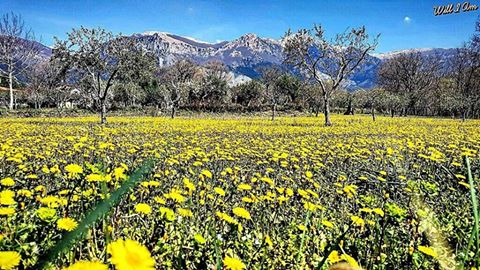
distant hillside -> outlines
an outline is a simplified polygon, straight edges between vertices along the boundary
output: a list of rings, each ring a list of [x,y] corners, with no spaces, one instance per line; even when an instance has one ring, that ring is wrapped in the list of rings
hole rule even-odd
[[[281,66],[283,61],[282,50],[282,45],[280,41],[268,38],[261,38],[254,34],[247,34],[231,41],[225,41],[214,44],[200,41],[190,38],[164,32],[155,32],[151,31],[140,34],[134,34],[131,37],[140,43],[147,49],[157,55],[161,66],[168,66],[180,59],[189,59],[199,64],[204,64],[210,61],[219,61],[227,65],[234,74],[237,81],[231,83],[235,84],[241,81],[259,77],[259,68],[261,67],[277,65]],[[427,55],[438,54],[442,59],[446,60],[453,56],[456,49],[450,48],[428,48],[426,49],[413,49],[377,54],[372,54],[367,57],[367,64],[353,74],[345,84],[347,88],[353,90],[357,88],[371,88],[375,86],[376,82],[376,76],[378,69],[382,62],[392,58],[401,53],[418,52]],[[49,48],[39,43],[37,43],[41,48],[41,55],[42,59],[48,59],[53,51]]]

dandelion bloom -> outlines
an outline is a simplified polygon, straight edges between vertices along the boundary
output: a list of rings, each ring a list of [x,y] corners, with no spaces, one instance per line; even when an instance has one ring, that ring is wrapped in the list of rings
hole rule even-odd
[[[227,214],[223,213],[219,211],[216,212],[217,217],[218,217],[223,220],[224,220],[229,223],[232,224],[237,224],[238,222],[233,218]]]
[[[225,196],[225,192],[222,188],[218,187],[217,187],[215,188],[214,189],[214,190],[217,194],[221,196]]]
[[[430,247],[424,246],[418,246],[418,250],[423,253],[432,257],[436,258],[438,256],[436,252]]]
[[[326,227],[330,228],[334,228],[334,224],[331,222],[327,220],[322,220],[321,223],[323,225]]]
[[[360,217],[358,216],[351,216],[351,219],[353,223],[357,226],[361,227],[365,225],[365,221]]]
[[[39,218],[44,221],[50,221],[55,218],[56,214],[56,210],[54,209],[44,207],[40,207],[36,212]]]
[[[201,175],[205,175],[204,176],[211,179],[213,175],[212,174],[209,170],[203,170],[201,173]]]
[[[4,207],[0,207],[0,216],[5,215],[11,215],[15,213],[15,209],[14,208]]]
[[[248,184],[241,184],[237,186],[238,190],[250,190],[253,188]]]
[[[227,256],[226,256],[224,260],[223,259],[224,267],[225,265],[226,269],[235,270],[241,270],[246,268],[246,265],[239,259]]]
[[[176,212],[178,212],[180,216],[187,217],[192,217],[193,215],[192,211],[188,209],[180,208],[176,210],[178,211]]]
[[[196,189],[194,184],[190,181],[189,180],[188,178],[184,178],[183,181],[185,187],[191,192],[192,192]]]
[[[186,197],[181,194],[178,192],[173,192],[173,191],[167,195],[169,195],[170,196],[167,196],[176,202],[181,203],[185,201],[186,201]]]
[[[124,240],[120,239],[116,241],[109,244],[107,248],[107,252],[111,255],[111,262],[115,265],[115,269],[120,270],[129,270],[133,269],[140,270],[155,270],[155,261],[152,257],[149,250],[144,246],[138,242],[130,239]]]
[[[174,211],[169,208],[165,207],[160,207],[159,209],[161,216],[166,218],[168,220],[166,221],[171,221],[175,220],[175,215]]]
[[[0,251],[0,269],[12,269],[17,266],[19,265],[21,258],[20,254],[18,252],[14,251]]]
[[[93,270],[108,270],[108,266],[100,262],[96,261],[79,261],[68,267],[63,269],[64,270],[86,270],[84,269]]]
[[[241,207],[237,207],[233,209],[233,213],[237,216],[248,220],[251,220],[251,216],[249,212],[245,209]]]
[[[206,243],[206,239],[201,235],[199,234],[195,234],[194,237],[194,239],[197,243],[202,244],[202,245]]]
[[[297,225],[297,228],[302,231],[306,231],[307,229],[305,225],[299,224],[301,225]]]
[[[5,190],[1,192],[0,193],[0,204],[3,205],[12,205],[16,203],[14,198],[15,194],[16,193],[10,190]]]
[[[78,224],[74,219],[70,218],[62,218],[57,221],[57,228],[68,231],[73,231],[78,225]]]
[[[11,178],[5,178],[0,181],[1,185],[6,186],[13,186],[15,185],[15,181]]]
[[[147,215],[151,213],[152,211],[151,207],[147,204],[143,203],[138,203],[140,204],[135,205],[135,210],[138,214],[139,213]]]
[[[65,165],[65,169],[68,173],[73,174],[79,174],[83,173],[83,168],[80,166],[76,164],[70,164],[66,166]]]

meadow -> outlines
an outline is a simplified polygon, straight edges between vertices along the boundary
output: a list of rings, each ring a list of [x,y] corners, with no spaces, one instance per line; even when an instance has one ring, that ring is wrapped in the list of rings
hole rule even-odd
[[[153,162],[152,170],[121,198],[66,251],[57,256],[46,265],[48,269],[324,269],[343,261],[353,269],[475,269],[479,260],[478,218],[474,212],[479,171],[480,120],[463,121],[450,119],[377,117],[376,123],[368,116],[333,115],[333,127],[325,127],[320,117],[281,117],[273,121],[258,117],[214,118],[194,118],[114,117],[105,125],[99,125],[95,117],[42,119],[38,118],[0,119],[0,269],[32,269],[61,238],[80,227],[87,214],[102,200],[108,200],[147,159]],[[469,179],[466,161],[468,157],[473,177]]]

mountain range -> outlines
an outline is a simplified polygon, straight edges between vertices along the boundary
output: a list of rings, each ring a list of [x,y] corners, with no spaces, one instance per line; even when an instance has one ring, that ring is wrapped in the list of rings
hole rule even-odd
[[[159,32],[151,31],[138,34],[134,34],[130,36],[147,49],[157,55],[160,66],[166,66],[170,65],[179,59],[189,59],[199,64],[204,64],[210,61],[219,61],[225,64],[233,73],[234,84],[246,81],[250,79],[259,77],[259,68],[262,67],[276,65],[282,65],[283,58],[282,53],[282,45],[280,40],[259,37],[255,34],[249,33],[231,41],[224,41],[216,43],[211,43],[199,41],[195,39],[164,32]],[[401,53],[416,52],[426,55],[436,54],[445,60],[453,56],[456,49],[452,48],[429,48],[425,49],[415,49],[368,55],[366,64],[360,69],[350,76],[345,85],[348,89],[367,88],[371,88],[375,86],[376,82],[376,75],[381,63]],[[42,55],[47,58],[51,55],[51,48],[42,45]]]

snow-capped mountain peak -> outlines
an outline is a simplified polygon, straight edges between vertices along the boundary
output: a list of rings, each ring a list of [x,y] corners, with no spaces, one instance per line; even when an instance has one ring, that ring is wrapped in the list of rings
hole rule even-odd
[[[148,31],[129,36],[148,50],[155,54],[161,66],[171,65],[180,59],[188,59],[200,65],[213,61],[219,61],[226,65],[234,75],[232,81],[233,85],[247,81],[251,78],[258,78],[260,74],[260,68],[271,66],[283,66],[283,47],[281,41],[269,38],[263,38],[253,33],[245,34],[232,41],[224,41],[213,44],[189,37],[181,36],[166,32],[154,31]],[[443,64],[448,65],[448,60],[455,56],[458,49],[454,48],[422,48],[418,49],[410,49],[385,53],[372,54],[368,56],[365,64],[348,78],[348,89],[365,88],[370,88],[375,86],[377,78],[377,71],[382,63],[402,53],[418,52],[425,56],[438,56]],[[38,43],[41,50],[41,58],[47,61],[52,53],[52,49]]]

